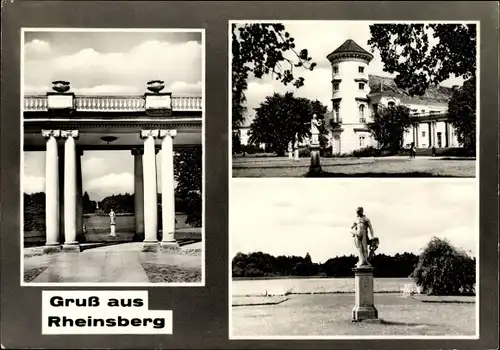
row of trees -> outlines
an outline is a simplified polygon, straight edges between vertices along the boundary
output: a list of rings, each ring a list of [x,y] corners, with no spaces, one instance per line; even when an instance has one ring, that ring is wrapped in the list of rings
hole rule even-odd
[[[308,252],[305,257],[295,256],[281,256],[275,257],[269,254],[259,252],[248,254],[239,253],[233,258],[232,265],[232,273],[233,277],[267,277],[290,276],[317,276],[340,277],[350,277],[354,275],[352,269],[358,261],[358,257],[353,255],[336,257],[329,259],[323,263],[313,263]],[[376,268],[374,272],[376,277],[408,277],[413,271],[418,261],[418,256],[411,253],[406,253],[402,254],[397,254],[393,256],[382,254],[374,256],[372,263]]]
[[[474,293],[476,278],[476,259],[470,257],[464,252],[452,246],[448,241],[433,237],[419,256],[409,253],[397,254],[393,256],[382,254],[376,255],[371,262],[374,267],[374,277],[396,277],[405,278],[410,277],[414,279],[417,285],[421,286],[424,293],[435,295],[453,295]],[[267,277],[292,276],[353,277],[352,269],[358,261],[358,257],[351,255],[332,258],[323,263],[313,263],[308,252],[305,257],[295,256],[280,256],[276,257],[262,252],[247,254],[239,253],[232,259],[232,277]]]
[[[373,51],[377,50],[381,56],[384,71],[396,75],[395,82],[398,87],[407,91],[412,96],[422,96],[430,86],[436,85],[452,77],[459,77],[465,80],[463,86],[455,91],[448,105],[449,120],[455,129],[458,141],[467,148],[475,149],[476,139],[476,24],[418,24],[370,24],[370,38],[368,42]],[[260,78],[267,74],[271,74],[285,85],[292,83],[298,88],[304,85],[304,78],[296,76],[295,68],[313,70],[316,65],[309,56],[307,49],[302,49],[299,54],[295,49],[294,40],[286,30],[284,24],[254,24],[232,25],[232,105],[233,129],[237,130],[245,121],[244,114],[246,107],[245,93],[249,76]],[[301,140],[308,136],[308,123],[314,112],[321,118],[327,108],[316,101],[295,98],[287,93],[283,96],[276,94],[267,98],[257,109],[256,117],[250,127],[250,142],[270,144],[273,150],[281,155],[294,135],[298,134]],[[412,122],[408,111],[403,106],[395,109],[382,110],[375,115],[371,128],[376,139],[384,149],[400,149],[402,145],[402,135]],[[240,145],[238,133],[233,133],[233,150],[238,150]]]

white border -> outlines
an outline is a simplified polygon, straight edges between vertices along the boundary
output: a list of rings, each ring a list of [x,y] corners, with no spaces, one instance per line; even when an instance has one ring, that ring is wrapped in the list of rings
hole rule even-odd
[[[480,254],[480,219],[479,215],[480,199],[479,184],[480,116],[480,21],[410,21],[350,20],[346,21],[338,20],[230,20],[228,24],[228,133],[228,181],[228,259],[228,330],[229,340],[347,340],[370,339],[423,339],[427,340],[438,339],[479,339],[480,299],[480,280],[479,276]],[[231,217],[231,187],[233,179],[232,174],[232,73],[232,53],[231,49],[232,39],[231,24],[246,23],[279,23],[284,24],[302,22],[353,22],[370,24],[381,23],[416,23],[429,24],[434,23],[447,24],[459,23],[464,24],[476,24],[476,158],[475,169],[476,173],[474,178],[452,178],[453,182],[467,182],[474,181],[477,195],[476,200],[476,266],[475,335],[469,336],[412,336],[395,336],[361,335],[353,336],[346,335],[338,336],[239,336],[232,335],[232,272]],[[392,182],[397,181],[425,181],[429,182],[450,181],[450,179],[430,178],[351,178],[347,177],[334,179],[322,178],[312,180],[325,182],[338,180],[361,181],[372,181],[376,183],[382,181]],[[237,182],[254,181],[272,181],[289,182],[296,185],[300,181],[311,181],[311,179],[303,178],[270,178],[265,179],[259,178],[235,178]]]
[[[206,37],[204,28],[180,28],[158,29],[153,28],[149,29],[113,28],[45,28],[39,27],[35,28],[25,27],[21,27],[21,46],[20,55],[21,65],[20,84],[21,88],[20,101],[20,151],[21,155],[20,168],[20,251],[21,256],[20,273],[20,283],[21,287],[132,287],[203,287],[207,284],[205,280],[206,272],[205,254],[206,252],[206,221],[205,210],[206,186],[205,182],[206,166],[206,145],[205,141],[206,107]],[[25,32],[117,32],[124,33],[147,32],[171,32],[180,33],[184,32],[195,33],[201,33],[201,41],[202,53],[201,57],[202,71],[202,228],[201,232],[202,242],[201,261],[202,259],[202,277],[201,282],[167,283],[85,283],[72,283],[56,282],[44,283],[24,282],[24,236],[23,232],[24,210],[24,193],[23,189],[24,165],[24,117],[23,113],[24,99],[24,42]]]

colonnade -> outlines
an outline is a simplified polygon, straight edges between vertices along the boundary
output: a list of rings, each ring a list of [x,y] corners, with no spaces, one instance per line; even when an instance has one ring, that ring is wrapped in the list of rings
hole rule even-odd
[[[136,232],[140,235],[144,234],[144,251],[154,251],[160,245],[174,246],[178,245],[174,237],[175,227],[175,216],[173,138],[178,134],[176,130],[149,129],[140,131],[139,137],[144,141],[143,148],[133,148],[132,153],[134,157],[134,185]],[[42,135],[46,140],[45,192],[46,196],[46,251],[61,250],[60,233],[60,227],[64,232],[64,241],[61,249],[69,251],[81,251],[77,237],[83,226],[83,209],[81,201],[82,194],[81,173],[81,154],[76,146],[79,135],[79,130],[42,130]],[[161,150],[162,218],[163,233],[161,243],[157,240],[158,227],[157,206],[157,179],[156,148],[155,139],[161,140]],[[59,151],[57,139],[64,139],[64,147]],[[61,203],[64,209],[60,211]],[[61,171],[60,162],[63,162]]]

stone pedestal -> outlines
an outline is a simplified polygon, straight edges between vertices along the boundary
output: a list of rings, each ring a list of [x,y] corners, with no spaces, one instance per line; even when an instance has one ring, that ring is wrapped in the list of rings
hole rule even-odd
[[[310,148],[310,152],[311,160],[309,171],[310,174],[317,174],[321,172],[322,171],[320,163],[320,145],[318,144],[311,144]]]
[[[110,229],[111,229],[110,232],[110,236],[111,236],[115,237],[116,235],[116,234],[115,230],[116,226],[115,224],[111,224]]]
[[[373,275],[373,268],[368,266],[354,267],[353,269],[355,276],[355,305],[352,311],[352,321],[374,320],[378,318],[378,312],[374,305],[374,298]]]

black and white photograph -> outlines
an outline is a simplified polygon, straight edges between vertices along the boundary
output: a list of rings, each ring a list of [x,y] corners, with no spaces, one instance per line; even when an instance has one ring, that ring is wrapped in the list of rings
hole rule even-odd
[[[203,203],[205,33],[204,29],[113,29],[23,28],[21,35],[21,194],[21,245],[22,249],[21,286],[61,285],[204,286],[204,212]]]
[[[232,177],[449,177],[472,178],[476,176],[476,152],[477,148],[476,121],[478,114],[478,22],[388,22],[350,21],[230,21],[229,31],[231,86]]]
[[[417,181],[405,179],[233,179],[231,188],[230,235],[230,339],[278,339],[445,338],[478,338],[478,277],[479,245],[478,192],[476,181],[469,179],[422,179]]]

